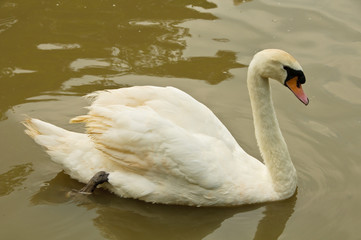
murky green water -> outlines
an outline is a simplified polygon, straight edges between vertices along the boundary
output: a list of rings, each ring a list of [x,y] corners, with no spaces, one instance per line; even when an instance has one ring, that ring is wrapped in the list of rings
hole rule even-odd
[[[0,1],[0,149],[1,156],[0,175],[0,239],[251,239],[360,239],[361,199],[361,79],[360,75],[361,45],[361,4],[359,0],[329,1],[294,0],[288,1],[263,0],[245,1],[234,0],[198,1],[182,0],[172,1],[150,0],[49,1],[31,0]],[[273,86],[274,101],[280,123],[299,176],[298,192],[293,198],[280,202],[224,209],[179,207],[147,204],[139,201],[122,199],[102,190],[90,197],[66,199],[65,192],[83,186],[65,175],[58,166],[52,163],[44,151],[23,133],[24,127],[19,123],[27,114],[75,131],[83,131],[82,126],[68,124],[69,118],[85,113],[86,102],[80,96],[96,90],[137,85],[171,85],[186,91],[212,109],[228,127],[245,150],[260,159],[254,136],[250,106],[246,84],[246,67],[255,52],[265,48],[281,48],[293,54],[303,66],[307,79],[305,90],[310,98],[310,105],[306,108],[286,90],[278,85]]]

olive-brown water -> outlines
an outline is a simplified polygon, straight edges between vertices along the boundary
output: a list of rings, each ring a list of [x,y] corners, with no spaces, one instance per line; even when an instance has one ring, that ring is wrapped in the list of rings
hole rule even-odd
[[[359,0],[332,1],[292,0],[288,1],[264,0],[245,1],[235,0],[196,1],[184,0],[165,1],[159,0],[44,1],[36,0],[2,0],[0,4],[0,151],[1,155],[0,176],[0,239],[251,239],[360,239],[361,211],[361,76],[361,4]],[[26,114],[74,131],[83,131],[82,125],[68,125],[69,118],[85,113],[86,101],[80,97],[95,90],[138,85],[175,86],[189,93],[212,109],[232,132],[242,147],[250,154],[260,158],[255,140],[249,99],[245,81],[247,65],[255,52],[265,48],[281,48],[291,53],[303,66],[307,81],[304,89],[311,101],[306,108],[285,87],[272,83],[273,98],[282,130],[298,173],[299,181],[297,195],[286,201],[233,208],[197,208],[155,205],[117,197],[106,191],[98,190],[93,196],[70,199],[64,195],[71,189],[78,189],[83,185],[64,174],[58,166],[51,162],[47,154],[27,136],[23,133],[24,128],[20,123]]]

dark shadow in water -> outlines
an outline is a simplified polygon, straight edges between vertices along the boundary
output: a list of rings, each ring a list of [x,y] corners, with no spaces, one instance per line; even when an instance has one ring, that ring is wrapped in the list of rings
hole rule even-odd
[[[297,199],[297,191],[292,197],[286,200],[278,202],[274,202],[265,204],[266,208],[264,212],[263,211],[264,216],[259,222],[257,228],[254,238],[254,240],[274,239],[278,239],[278,238],[283,232],[285,228],[287,222],[292,215],[293,214]]]
[[[169,63],[165,63],[161,66],[139,69],[138,75],[139,74],[150,76],[163,76],[174,78],[185,78],[199,80],[205,80],[211,84],[217,84],[222,81],[232,77],[229,69],[246,67],[247,66],[236,62],[236,53],[231,51],[220,51],[213,57],[194,57]],[[94,77],[97,75],[88,76],[84,76],[80,78],[74,78],[63,83],[63,89],[77,94],[86,94],[101,89],[110,89],[124,87],[130,87],[123,84],[119,84],[119,80],[124,74],[117,74],[115,75],[108,75],[105,77]],[[79,85],[79,82],[87,82],[85,83]],[[117,82],[113,80],[117,78]],[[84,79],[88,77],[88,80]],[[71,86],[73,82],[74,86]]]
[[[17,187],[21,186],[24,181],[26,180],[28,175],[33,171],[31,163],[25,163],[27,164],[23,164],[12,167],[10,170],[4,173],[0,174],[0,197],[8,195],[14,191]]]
[[[148,69],[145,69],[145,72],[150,75],[164,76],[168,76],[182,78],[186,78],[204,80],[211,84],[216,84],[228,78],[233,77],[228,70],[235,68],[242,68],[247,66],[236,62],[237,58],[235,52],[227,51],[218,51],[215,57],[193,57],[185,60],[181,60],[174,63],[167,63],[161,66]]]
[[[140,75],[167,76],[205,80],[212,84],[216,84],[230,77],[229,69],[245,66],[236,62],[236,54],[232,52],[218,52],[216,56],[210,57],[184,57],[183,52],[186,47],[186,38],[191,36],[188,28],[181,23],[194,20],[214,20],[218,18],[205,10],[218,7],[217,5],[206,0],[186,0],[182,1],[174,0],[124,0],[84,1],[80,0],[52,2],[39,0],[25,1],[14,0],[11,4],[0,4],[0,30],[0,53],[5,57],[0,58],[0,120],[6,119],[5,112],[13,106],[24,102],[26,98],[39,95],[43,92],[58,91],[65,81],[87,75],[100,76],[107,80],[107,76],[134,74]],[[1,31],[2,18],[6,24],[6,30]],[[106,88],[105,84],[97,90]]]
[[[271,240],[276,239],[281,235],[288,220],[292,215],[296,201],[295,196],[288,200],[280,202],[254,205],[249,205],[233,208],[200,208],[151,204],[136,200],[120,198],[106,191],[99,189],[91,196],[78,196],[74,198],[69,198],[65,195],[72,189],[79,189],[82,185],[62,172],[43,187],[32,197],[31,202],[36,205],[41,204],[59,204],[68,202],[72,202],[77,205],[89,209],[95,209],[98,215],[93,220],[94,224],[105,238],[110,239],[149,239],[151,235],[151,239],[202,239],[210,234],[220,227],[223,222],[235,215],[265,207],[264,216],[259,222],[254,238],[255,240],[266,239]]]

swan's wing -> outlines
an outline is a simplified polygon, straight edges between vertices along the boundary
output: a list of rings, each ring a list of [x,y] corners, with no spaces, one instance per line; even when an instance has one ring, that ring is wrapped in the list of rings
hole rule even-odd
[[[144,107],[135,109],[130,107],[117,105],[107,107],[95,106],[91,107],[89,115],[81,117],[86,123],[88,133],[94,141],[96,148],[102,152],[106,158],[118,163],[124,171],[131,172],[143,176],[151,176],[152,180],[159,184],[166,179],[175,178],[199,185],[205,188],[214,188],[223,182],[222,177],[227,175],[224,171],[220,160],[232,159],[231,151],[220,141],[212,137],[190,132],[178,126],[167,119],[162,118],[158,114],[148,107]]]
[[[136,87],[98,93],[97,98],[90,108],[89,114],[75,118],[72,122],[86,122],[87,130],[99,149],[107,158],[118,163],[125,170],[141,175],[152,175],[152,180],[164,185],[164,179],[175,178],[181,181],[186,181],[209,189],[217,187],[225,181],[228,175],[227,171],[233,167],[228,167],[233,156],[234,141],[233,137],[229,138],[227,129],[223,126],[210,110],[186,94],[173,88]]]
[[[113,90],[95,92],[86,96],[95,100],[91,106],[99,106],[122,105],[137,108],[146,106],[150,108],[160,116],[193,133],[198,133],[220,139],[231,149],[239,147],[237,142],[228,130],[220,121],[209,108],[202,104],[186,93],[176,88],[172,87],[137,86],[137,87],[124,88]]]

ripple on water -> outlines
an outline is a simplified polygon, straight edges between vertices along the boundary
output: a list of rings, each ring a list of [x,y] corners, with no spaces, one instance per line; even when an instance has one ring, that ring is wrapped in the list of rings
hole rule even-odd
[[[337,137],[337,134],[328,127],[326,125],[319,123],[321,122],[312,121],[308,121],[307,125],[313,130],[327,137]]]
[[[339,98],[352,104],[361,104],[361,100],[360,95],[361,97],[361,89],[352,82],[348,80],[341,80],[343,81],[337,80],[339,81],[332,81],[325,84],[324,88],[328,91],[333,95]]]
[[[122,72],[129,71],[131,68],[128,63],[124,60],[118,58],[112,57],[114,58],[98,58],[94,59],[80,58],[70,63],[70,68],[74,71],[78,71],[83,69],[94,68],[106,68],[115,71]]]
[[[18,22],[18,20],[17,19],[13,17],[9,17],[9,18],[0,19],[0,33],[1,33],[7,30],[12,27],[12,26]]]
[[[0,69],[0,79],[6,77],[13,77],[17,74],[24,74],[37,72],[35,70],[31,70],[23,69],[16,67],[6,67],[2,69]]]
[[[73,44],[54,43],[53,43],[45,43],[37,45],[37,48],[40,50],[63,50],[74,49],[78,49],[82,47],[80,45],[75,43]]]

